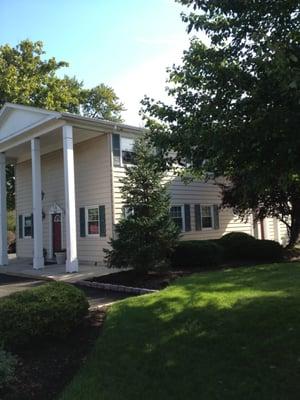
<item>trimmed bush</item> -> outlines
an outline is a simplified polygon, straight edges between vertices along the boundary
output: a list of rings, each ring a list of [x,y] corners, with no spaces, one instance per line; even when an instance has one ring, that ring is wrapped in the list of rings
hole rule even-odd
[[[0,337],[5,347],[12,348],[26,344],[35,339],[59,338],[64,337],[70,333],[74,328],[82,322],[88,311],[88,302],[83,292],[79,289],[71,285],[59,282],[53,282],[42,286],[14,294],[0,300]]]
[[[220,265],[222,262],[223,249],[219,244],[214,241],[206,240],[196,240],[192,241],[183,241],[179,242],[172,256],[172,267],[177,268],[188,268],[207,267]]]
[[[251,255],[252,247],[251,245],[257,241],[254,237],[242,232],[232,232],[225,235],[219,240],[219,244],[223,247],[224,251],[224,261],[242,260],[246,260],[250,259]]]
[[[9,384],[13,382],[15,378],[15,371],[17,364],[17,357],[8,352],[2,349],[0,349],[0,390],[4,388]]]
[[[254,261],[273,262],[282,261],[284,254],[284,250],[282,246],[278,242],[271,240],[256,240],[247,244],[247,251],[249,259]]]
[[[227,243],[237,241],[248,241],[246,240],[254,241],[256,240],[254,237],[246,233],[242,232],[231,232],[227,234],[226,234],[219,239],[220,242],[223,243]]]
[[[264,261],[269,262],[278,261],[282,260],[283,256],[283,249],[281,245],[277,242],[270,240],[258,240],[251,236],[245,233],[241,232],[232,232],[228,234],[223,236],[218,242],[223,247],[224,251],[224,261]]]

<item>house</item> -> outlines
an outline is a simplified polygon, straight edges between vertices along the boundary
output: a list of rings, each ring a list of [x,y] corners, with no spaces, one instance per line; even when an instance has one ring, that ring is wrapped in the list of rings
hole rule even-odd
[[[43,268],[46,257],[50,259],[63,248],[67,248],[66,272],[78,272],[79,262],[103,264],[103,248],[107,248],[114,231],[114,226],[122,216],[122,200],[120,192],[120,179],[124,174],[124,165],[130,163],[134,139],[144,133],[144,129],[103,120],[86,118],[81,116],[7,103],[0,112],[0,265],[7,265],[7,225],[5,165],[12,162],[15,166],[17,229],[17,256],[23,258],[33,258],[33,268],[38,269]],[[275,219],[267,219],[255,226],[250,218],[248,222],[241,222],[230,209],[219,209],[221,198],[219,187],[212,183],[195,182],[186,185],[177,177],[172,177],[169,188],[172,202],[171,215],[182,230],[182,239],[209,239],[218,238],[231,231],[242,231],[256,236],[283,241],[286,234],[285,226]]]

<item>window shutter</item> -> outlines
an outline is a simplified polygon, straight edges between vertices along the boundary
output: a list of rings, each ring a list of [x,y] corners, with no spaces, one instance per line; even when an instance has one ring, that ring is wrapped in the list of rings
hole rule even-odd
[[[113,165],[115,166],[119,166],[121,165],[120,156],[121,158],[120,143],[120,135],[118,134],[113,134],[112,137],[113,156]]]
[[[86,236],[86,232],[85,215],[85,208],[80,208],[80,237],[84,237]]]
[[[100,225],[99,233],[101,237],[105,237],[106,235],[106,228],[105,211],[105,206],[103,205],[104,206],[99,206],[99,227]]]
[[[23,216],[21,215],[19,215],[18,221],[19,235],[19,239],[22,239],[23,237]]]
[[[34,238],[34,217],[32,213],[31,216],[31,237]]]
[[[195,226],[197,231],[202,230],[201,215],[201,208],[200,204],[195,204],[194,208],[195,214]]]
[[[219,206],[217,205],[213,205],[214,219],[214,229],[219,229]]]
[[[189,204],[185,204],[184,207],[184,211],[185,225],[185,229],[186,233],[187,231],[191,231],[191,225],[190,210],[190,206]]]

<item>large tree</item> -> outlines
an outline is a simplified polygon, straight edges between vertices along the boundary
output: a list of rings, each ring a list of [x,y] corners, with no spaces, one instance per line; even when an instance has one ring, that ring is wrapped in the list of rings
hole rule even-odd
[[[0,109],[7,102],[35,106],[57,111],[66,111],[77,114],[82,113],[84,115],[96,118],[104,118],[116,121],[121,121],[121,114],[123,107],[113,89],[103,84],[90,89],[85,89],[82,82],[78,81],[75,77],[70,77],[66,75],[60,78],[57,73],[61,68],[68,67],[68,63],[64,61],[58,61],[53,57],[46,60],[43,48],[43,43],[39,41],[35,42],[28,40],[23,40],[15,48],[8,45],[0,46]],[[12,166],[7,166],[7,173],[8,209],[14,209],[14,175]]]
[[[298,240],[300,231],[300,25],[300,0],[179,0],[183,4],[194,8],[190,13],[183,15],[189,31],[205,32],[210,42],[209,47],[196,37],[191,40],[189,49],[184,53],[182,65],[173,67],[170,71],[168,94],[175,100],[172,106],[144,98],[144,108],[154,143],[165,153],[173,150],[177,160],[190,160],[190,172],[203,177],[207,171],[226,178],[222,186],[224,206],[233,207],[243,218],[253,212],[257,219],[272,216],[278,217],[288,226],[291,246]]]

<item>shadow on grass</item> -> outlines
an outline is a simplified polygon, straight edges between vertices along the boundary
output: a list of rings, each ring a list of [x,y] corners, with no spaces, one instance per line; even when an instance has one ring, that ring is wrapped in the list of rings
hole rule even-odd
[[[108,316],[104,331],[90,359],[62,399],[141,400],[180,399],[238,399],[255,400],[298,399],[300,391],[300,316],[299,267],[294,271],[289,267],[259,267],[251,272],[231,271],[222,275],[218,273],[185,278],[159,294],[125,300],[114,306]]]

